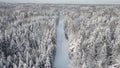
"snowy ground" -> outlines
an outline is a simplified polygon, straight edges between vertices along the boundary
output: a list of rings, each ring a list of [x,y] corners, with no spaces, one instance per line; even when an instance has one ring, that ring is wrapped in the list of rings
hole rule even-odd
[[[69,52],[68,43],[65,36],[64,27],[64,17],[62,13],[60,13],[59,16],[59,22],[57,26],[57,39],[56,43],[57,41],[56,49],[56,53],[55,57],[54,68],[68,68],[69,62],[69,57],[68,54],[69,54],[68,50]]]

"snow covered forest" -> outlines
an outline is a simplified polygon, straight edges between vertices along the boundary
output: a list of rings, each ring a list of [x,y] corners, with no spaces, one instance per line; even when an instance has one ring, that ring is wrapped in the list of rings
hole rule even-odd
[[[21,4],[23,5],[4,5],[0,6],[0,68],[51,68],[52,66],[54,55],[55,50],[55,46],[56,42],[55,43],[56,35],[56,29],[57,13],[55,7],[44,6],[38,5],[25,5]]]
[[[68,38],[69,48],[70,52],[69,53],[71,61],[71,64],[72,68],[120,68],[120,6],[85,6],[87,7],[83,6],[81,7],[78,6],[74,7],[70,7],[64,8],[65,16],[65,27],[66,37]]]
[[[58,22],[59,14],[59,10],[63,10],[62,11],[64,18],[64,24],[65,36],[68,42],[69,46],[69,50],[70,68],[119,68],[120,66],[120,14],[120,6],[116,5],[112,6],[95,6],[67,5],[63,5],[33,4],[8,4],[0,3],[0,68],[53,68],[53,64],[56,51],[56,37],[57,39],[56,33],[56,29]]]

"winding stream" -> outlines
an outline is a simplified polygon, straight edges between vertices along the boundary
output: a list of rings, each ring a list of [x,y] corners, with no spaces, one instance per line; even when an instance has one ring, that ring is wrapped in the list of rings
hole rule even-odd
[[[65,37],[64,26],[64,17],[62,13],[59,14],[59,19],[57,27],[57,40],[56,53],[55,57],[54,68],[68,68],[69,61],[68,50],[68,45],[67,41]]]

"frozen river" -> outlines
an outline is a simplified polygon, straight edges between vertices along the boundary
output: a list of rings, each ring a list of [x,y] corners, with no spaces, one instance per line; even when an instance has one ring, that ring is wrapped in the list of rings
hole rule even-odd
[[[57,27],[57,40],[56,53],[54,65],[54,68],[68,68],[69,60],[69,59],[68,52],[69,54],[68,49],[68,45],[67,41],[65,37],[64,26],[64,17],[62,13],[59,14],[59,19]]]

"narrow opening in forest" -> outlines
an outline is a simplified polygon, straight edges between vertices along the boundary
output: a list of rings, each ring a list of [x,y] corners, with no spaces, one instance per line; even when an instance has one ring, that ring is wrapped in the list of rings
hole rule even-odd
[[[66,37],[65,39],[64,25],[64,17],[62,13],[60,11],[59,15],[59,19],[57,27],[57,41],[56,39],[57,43],[56,48],[56,53],[55,57],[54,66],[53,68],[68,68],[69,60],[68,52],[69,54],[68,49],[68,43]]]

